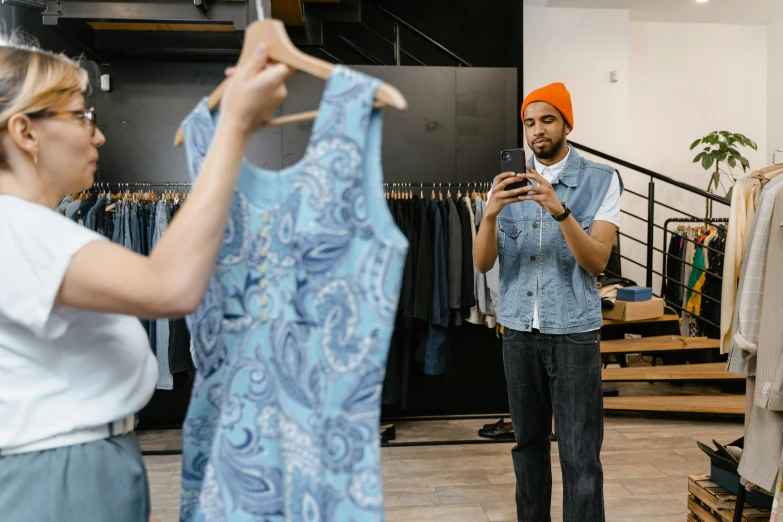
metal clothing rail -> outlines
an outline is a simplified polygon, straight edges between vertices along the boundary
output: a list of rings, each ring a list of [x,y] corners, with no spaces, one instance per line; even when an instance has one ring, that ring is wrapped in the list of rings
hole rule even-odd
[[[160,182],[162,181],[150,182],[128,182],[106,181],[97,181],[95,186],[104,185],[117,185],[138,187],[151,186],[188,186],[192,185],[192,182],[173,181],[168,181]]]
[[[389,187],[408,188],[431,187],[446,187],[446,188],[454,186],[485,186],[492,187],[492,181],[451,181],[449,182],[384,182],[384,186]]]

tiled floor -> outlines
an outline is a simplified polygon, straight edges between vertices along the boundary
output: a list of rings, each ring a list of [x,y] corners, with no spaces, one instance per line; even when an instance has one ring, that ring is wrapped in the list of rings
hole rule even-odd
[[[605,437],[602,456],[605,478],[605,501],[608,522],[682,522],[687,512],[687,474],[709,473],[709,461],[696,446],[695,440],[731,442],[743,434],[743,426],[738,422],[723,423],[623,416],[607,416],[605,423]],[[388,522],[486,522],[515,521],[514,478],[510,454],[512,444],[498,444],[384,448],[382,452],[387,514]],[[162,522],[176,522],[181,469],[180,456],[146,456],[152,492],[153,510]],[[477,438],[475,433],[484,420],[454,420],[397,424],[398,438],[395,442],[434,440],[465,440]],[[161,449],[178,444],[179,431],[166,432],[142,432],[142,444],[145,449]],[[553,520],[561,520],[563,492],[557,456],[557,447],[555,443],[552,450],[553,468]]]

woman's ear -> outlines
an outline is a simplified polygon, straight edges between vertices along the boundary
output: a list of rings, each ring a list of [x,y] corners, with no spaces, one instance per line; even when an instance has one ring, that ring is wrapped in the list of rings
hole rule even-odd
[[[39,149],[39,132],[35,127],[31,118],[24,114],[14,114],[9,120],[7,126],[9,136],[16,146],[20,149],[28,153],[32,157],[36,157]]]

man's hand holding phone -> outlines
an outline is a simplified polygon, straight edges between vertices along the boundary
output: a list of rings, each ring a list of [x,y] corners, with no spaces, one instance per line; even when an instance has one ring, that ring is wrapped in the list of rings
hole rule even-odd
[[[500,213],[506,205],[520,201],[519,197],[529,191],[525,190],[528,183],[527,177],[523,173],[505,172],[498,176],[492,189],[492,194],[488,202],[487,207],[485,212],[488,217],[494,220]]]

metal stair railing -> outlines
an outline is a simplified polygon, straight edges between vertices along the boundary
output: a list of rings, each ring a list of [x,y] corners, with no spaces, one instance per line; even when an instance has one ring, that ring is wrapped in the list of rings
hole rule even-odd
[[[363,28],[384,42],[394,47],[394,64],[398,66],[402,65],[402,56],[405,55],[420,65],[426,66],[427,64],[402,48],[401,28],[405,28],[420,37],[429,44],[456,61],[457,66],[472,67],[471,63],[458,55],[414,25],[381,5],[370,3],[366,3],[362,5],[371,5],[393,21],[393,40],[390,40],[379,32],[364,23],[359,23]],[[373,64],[382,65],[384,62],[339,32],[335,27],[329,26],[330,30],[335,36],[339,40]],[[333,58],[336,59],[332,53],[324,53]],[[322,51],[326,50],[321,46]]]
[[[662,286],[674,284],[704,299],[720,304],[720,300],[691,288],[686,284],[670,277],[667,273],[667,261],[670,255],[667,249],[669,234],[673,233],[669,228],[670,223],[701,223],[725,230],[728,219],[708,216],[697,216],[656,199],[656,182],[674,187],[705,199],[726,209],[730,206],[730,201],[724,198],[632,163],[575,142],[569,141],[570,145],[583,152],[624,168],[629,171],[649,178],[646,194],[628,188],[624,191],[645,201],[647,209],[646,216],[621,209],[622,213],[646,224],[646,241],[622,231],[617,232],[622,237],[645,247],[645,257],[643,261],[629,257],[620,252],[618,257],[645,270],[646,287],[653,287],[654,275],[661,278]],[[674,217],[667,218],[661,226],[655,222],[657,207],[676,213]],[[704,324],[719,328],[721,326],[698,314],[690,314]],[[656,253],[661,255],[661,271],[656,270],[654,264]],[[705,274],[722,280],[722,274],[705,269]],[[667,306],[671,306],[681,313],[686,311],[683,307],[667,301]],[[656,241],[656,231],[662,231],[662,243],[659,247]],[[700,244],[699,246],[723,256],[723,252]],[[693,268],[691,261],[677,258],[678,261]],[[698,244],[695,240],[685,237],[684,240]],[[663,297],[658,293],[653,289],[653,293],[658,297]],[[620,275],[607,272],[611,275]]]

